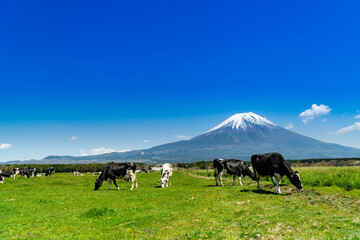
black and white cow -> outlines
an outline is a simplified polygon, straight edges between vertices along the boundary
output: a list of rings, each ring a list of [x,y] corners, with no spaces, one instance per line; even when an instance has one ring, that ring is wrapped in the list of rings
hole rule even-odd
[[[30,173],[28,169],[26,168],[14,168],[13,173],[14,178],[15,180],[17,175],[21,175],[23,178],[24,176],[28,178],[30,177]]]
[[[240,160],[232,159],[214,159],[213,161],[214,171],[214,175],[216,182],[217,187],[218,185],[217,179],[218,180],[219,179],[221,186],[224,186],[222,180],[222,175],[224,174],[233,176],[233,185],[235,185],[235,180],[236,176],[238,176],[240,185],[242,186],[241,177],[245,176],[249,176],[251,178],[255,181],[256,179],[254,173],[252,173],[248,166],[247,167],[246,163]]]
[[[161,174],[161,180],[160,178],[159,182],[163,188],[166,187],[171,186],[171,178],[173,174],[173,169],[170,163],[165,163],[164,165],[163,163]]]
[[[133,163],[113,163],[105,166],[99,177],[95,182],[95,186],[94,190],[98,190],[101,186],[104,180],[109,182],[109,191],[111,187],[111,181],[114,183],[118,190],[120,190],[120,189],[116,182],[116,178],[124,178],[122,179],[130,178],[132,183],[131,189],[129,190],[133,190],[134,184],[135,182],[137,190],[139,188],[138,187],[136,175],[136,165]]]
[[[303,188],[301,182],[300,177],[297,171],[293,171],[290,167],[286,162],[282,155],[278,153],[268,153],[266,154],[258,154],[252,155],[251,160],[252,166],[255,173],[256,179],[258,183],[258,189],[261,190],[260,183],[261,177],[271,177],[274,185],[274,193],[276,194],[281,193],[280,188],[280,183],[284,175],[288,177],[290,181],[294,186],[300,190]]]
[[[27,169],[29,173],[32,177],[36,177],[37,176],[37,172],[36,168],[29,168]]]
[[[10,178],[12,175],[12,173],[8,172],[3,172],[5,173],[0,173],[0,183],[4,183],[3,182],[5,178],[6,177]]]
[[[50,167],[46,170],[45,175],[46,176],[50,176],[55,173],[55,171],[54,167]]]

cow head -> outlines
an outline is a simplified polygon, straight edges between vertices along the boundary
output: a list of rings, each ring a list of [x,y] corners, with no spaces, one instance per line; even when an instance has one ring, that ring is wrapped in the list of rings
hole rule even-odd
[[[4,179],[4,177],[2,176],[0,176],[0,183],[3,183]]]
[[[256,181],[257,180],[255,176],[255,175],[246,164],[247,163],[243,162],[242,163],[243,174],[249,176],[252,180]]]
[[[101,186],[103,182],[102,180],[98,179],[97,178],[95,182],[95,186],[94,190],[98,190]]]
[[[296,170],[295,172],[294,172],[290,175],[290,179],[289,177],[291,183],[297,188],[300,190],[304,187],[303,186],[300,179],[300,176]]]

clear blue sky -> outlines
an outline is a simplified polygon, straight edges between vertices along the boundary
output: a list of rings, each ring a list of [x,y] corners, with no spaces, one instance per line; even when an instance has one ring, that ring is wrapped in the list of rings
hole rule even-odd
[[[360,148],[360,118],[355,117],[360,114],[360,3],[356,1],[278,1],[274,2],[262,1],[40,1],[2,0],[0,6],[0,161],[15,160],[40,159],[49,155],[78,155],[104,152],[141,149],[198,135],[208,130],[235,113],[252,111],[283,127],[287,126],[293,131],[321,140]],[[325,112],[309,111],[315,117],[304,123],[301,113],[311,108],[313,104],[325,105]]]

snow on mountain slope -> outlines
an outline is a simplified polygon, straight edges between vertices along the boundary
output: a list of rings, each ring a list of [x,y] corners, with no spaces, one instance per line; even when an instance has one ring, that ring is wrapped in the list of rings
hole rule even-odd
[[[250,112],[246,113],[235,114],[220,124],[206,132],[204,133],[208,133],[217,130],[221,128],[225,128],[229,127],[233,129],[246,131],[247,129],[252,128],[259,126],[266,127],[271,129],[275,127],[277,125],[272,122],[254,113]]]

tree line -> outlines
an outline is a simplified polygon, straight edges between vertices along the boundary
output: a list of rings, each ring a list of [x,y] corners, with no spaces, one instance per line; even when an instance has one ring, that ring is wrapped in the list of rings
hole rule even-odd
[[[0,166],[0,170],[7,172],[12,172],[14,168],[36,168],[38,173],[44,173],[50,167],[54,167],[56,173],[57,172],[64,173],[77,171],[80,172],[101,172],[104,166],[110,163],[92,163],[88,164],[30,164],[8,165],[4,165]],[[288,164],[295,167],[312,166],[355,166],[360,164],[360,158],[340,158],[330,159],[320,158],[318,159],[289,160],[287,160]],[[213,161],[197,161],[199,162],[185,163],[178,163],[172,164],[174,168],[185,169],[213,169]],[[148,165],[140,163],[136,163],[137,167],[142,167],[147,169],[155,165]],[[245,161],[249,167],[251,165],[250,161]]]

